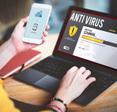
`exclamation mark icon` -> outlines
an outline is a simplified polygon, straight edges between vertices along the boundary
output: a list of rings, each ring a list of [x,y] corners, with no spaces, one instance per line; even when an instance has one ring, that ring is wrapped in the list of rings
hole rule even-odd
[[[78,27],[76,26],[70,26],[69,31],[69,36],[72,37],[75,35],[78,30]]]
[[[72,35],[74,31],[74,29],[73,27],[71,34]]]

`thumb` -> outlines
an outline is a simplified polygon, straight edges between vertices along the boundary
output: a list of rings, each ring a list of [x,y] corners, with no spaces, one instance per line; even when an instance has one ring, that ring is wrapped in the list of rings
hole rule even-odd
[[[17,25],[19,27],[23,27],[26,22],[28,21],[29,17],[28,16],[26,17],[21,19]]]

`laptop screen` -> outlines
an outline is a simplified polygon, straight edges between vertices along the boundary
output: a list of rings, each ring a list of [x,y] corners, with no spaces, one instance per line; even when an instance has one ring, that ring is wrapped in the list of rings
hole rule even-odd
[[[108,16],[104,15],[101,13],[96,12],[92,11],[88,11],[83,9],[82,10],[80,9],[74,10],[76,9],[70,9],[69,13],[67,16],[67,22],[64,24],[63,29],[64,29],[60,42],[59,41],[58,51],[69,54],[73,56],[93,62],[110,67],[111,68],[117,69],[117,18],[115,18]]]

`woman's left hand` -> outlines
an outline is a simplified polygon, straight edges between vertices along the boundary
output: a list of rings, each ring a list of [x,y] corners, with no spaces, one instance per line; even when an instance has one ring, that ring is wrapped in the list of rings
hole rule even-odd
[[[11,44],[13,44],[15,48],[17,53],[16,54],[19,52],[24,51],[33,47],[34,47],[38,46],[36,44],[26,43],[22,41],[23,35],[24,37],[25,26],[24,26],[27,22],[28,21],[28,17],[21,19],[17,25],[16,26],[13,32],[12,32],[10,40]],[[49,27],[48,25],[43,33],[43,37],[42,35],[43,43],[45,39],[44,38],[48,35],[48,31]]]

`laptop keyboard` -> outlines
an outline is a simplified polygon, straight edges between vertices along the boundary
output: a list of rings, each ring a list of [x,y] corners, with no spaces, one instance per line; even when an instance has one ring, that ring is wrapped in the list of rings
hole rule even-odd
[[[73,66],[78,66],[78,67],[85,66],[87,69],[86,65],[82,65],[80,62],[79,65],[77,63],[77,65],[73,63],[69,63],[69,62],[58,59],[55,59],[54,57],[54,59],[50,57],[49,57],[45,59],[40,62],[34,66],[33,67],[33,68],[45,73],[49,74],[50,75],[61,79],[68,70],[69,69]],[[106,73],[96,70],[93,69],[92,71],[92,68],[87,68],[91,70],[92,74],[92,76],[96,77],[96,79],[102,82],[107,82],[109,79],[111,83],[111,78],[113,82],[114,79],[112,79],[112,76],[108,74],[108,76]],[[95,75],[98,74],[100,75]],[[106,74],[106,78],[105,76]]]
[[[56,58],[49,57],[45,59],[38,63],[31,68],[33,68],[42,72],[46,73],[50,75],[58,78],[61,79],[68,70],[69,69],[73,66],[77,66],[79,67],[84,66],[88,69],[91,70],[92,74],[92,77],[93,75],[96,79],[96,82],[95,82],[91,84],[90,85],[83,93],[81,96],[76,99],[77,102],[82,105],[86,105],[87,104],[102,92],[115,82],[116,80],[117,79],[113,78],[111,74],[108,74],[104,72],[90,68],[88,67],[90,66],[84,65],[83,64],[79,62],[79,64],[69,63],[68,61],[64,61],[60,59]],[[92,94],[92,98],[91,96]]]
[[[65,62],[67,63],[64,62],[66,61],[63,61],[51,58],[47,58],[42,61],[38,63],[34,66],[33,67],[33,68],[45,73],[46,73],[52,76],[54,75],[54,77],[61,78],[62,78],[67,71],[69,69],[74,65],[70,63]]]
[[[80,62],[79,65],[75,65],[74,63],[69,63],[65,61],[57,59],[50,58],[46,58],[46,59],[40,62],[34,66],[33,67],[33,68],[45,73],[46,73],[50,75],[58,78],[61,79],[65,74],[72,66],[76,66],[80,67],[83,66]],[[106,88],[107,86],[113,83],[113,81],[115,81],[115,79],[113,79],[111,75],[108,74],[108,76],[106,73],[98,71],[93,69],[93,70],[90,68],[87,69],[91,70],[92,74],[90,75],[96,78],[96,82],[95,82],[89,86],[92,87],[90,88],[96,87],[97,89],[100,88],[100,85],[102,89]],[[97,74],[99,75],[96,75]]]

